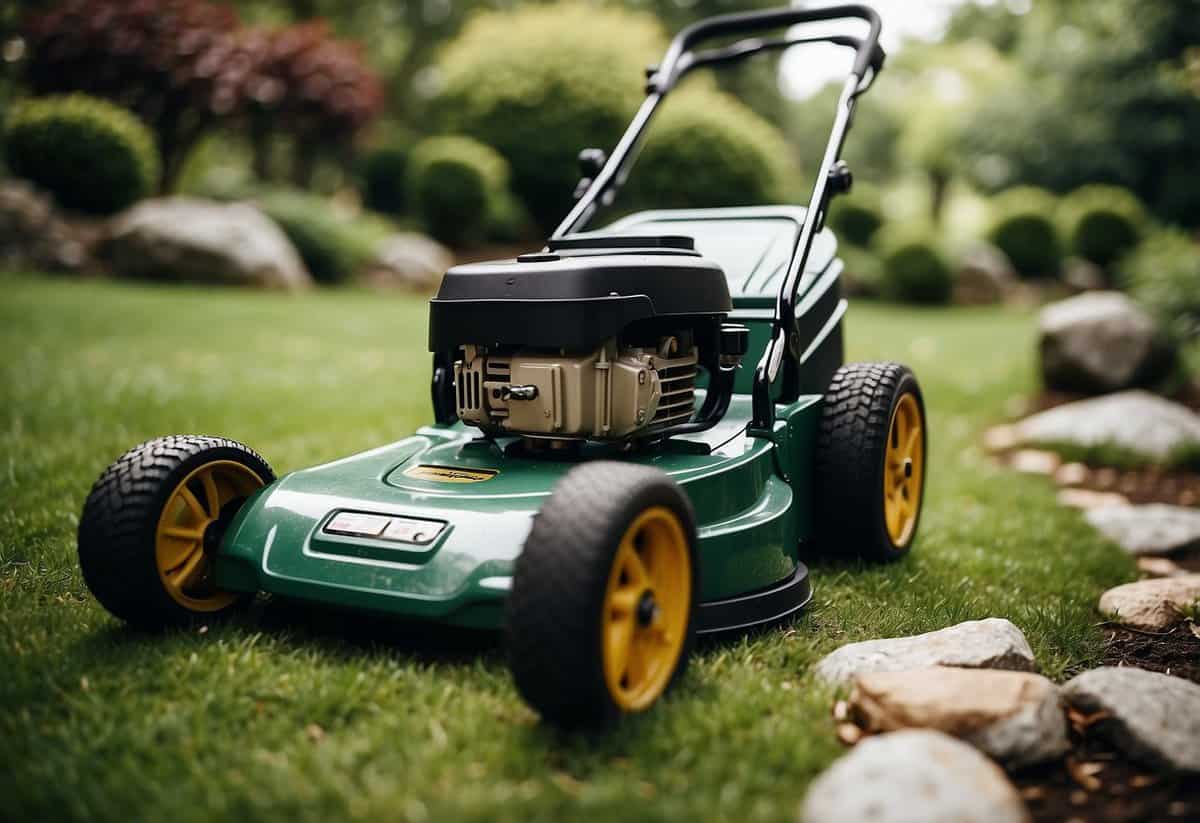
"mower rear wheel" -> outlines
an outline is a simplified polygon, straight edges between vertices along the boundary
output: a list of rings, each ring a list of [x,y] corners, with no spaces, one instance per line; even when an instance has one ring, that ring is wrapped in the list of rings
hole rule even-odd
[[[818,438],[816,469],[817,522],[820,545],[827,551],[881,561],[896,560],[908,552],[916,535],[922,506],[926,466],[927,427],[923,399],[917,380],[909,368],[897,363],[858,363],[845,365],[837,371],[826,394]]]
[[[85,503],[78,531],[78,554],[84,581],[98,601],[117,618],[147,628],[186,625],[198,619],[217,617],[237,607],[247,596],[219,590],[213,582],[214,554],[233,516],[248,497],[276,478],[264,459],[244,445],[228,439],[187,435],[162,437],[143,443],[126,452],[99,477]]]
[[[561,480],[537,516],[515,567],[508,614],[511,666],[519,693],[547,722],[566,728],[610,726],[624,715],[648,710],[685,671],[693,641],[698,579],[695,518],[688,498],[663,472],[649,467],[599,460],[576,467]]]

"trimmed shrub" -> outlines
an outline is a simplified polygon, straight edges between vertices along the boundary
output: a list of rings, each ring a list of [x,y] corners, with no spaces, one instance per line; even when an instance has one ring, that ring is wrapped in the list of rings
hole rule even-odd
[[[436,239],[453,246],[476,244],[486,239],[502,207],[501,201],[508,189],[509,170],[506,162],[496,151],[470,138],[455,136],[426,138],[415,146],[410,157],[408,173],[408,197],[414,213]]]
[[[884,225],[884,215],[878,190],[868,184],[856,182],[849,194],[838,197],[833,201],[829,214],[828,223],[840,240],[847,244],[861,248],[868,248],[875,234]]]
[[[628,198],[639,207],[688,208],[757,204],[781,200],[781,187],[790,181],[789,165],[783,160],[791,153],[781,133],[733,97],[713,90],[696,90],[683,93],[667,103],[651,125],[643,151],[628,181]]]
[[[987,239],[1007,254],[1018,274],[1025,278],[1053,277],[1057,275],[1063,256],[1061,239],[1054,219],[1056,204],[1052,194],[1033,187],[1018,187],[999,194],[993,199],[994,217]]]
[[[1062,205],[1064,232],[1073,253],[1100,266],[1109,266],[1136,247],[1144,232],[1147,217],[1140,201],[1128,190],[1117,186],[1091,185],[1076,190],[1065,198]]]
[[[402,215],[406,213],[407,206],[406,187],[406,173],[411,146],[407,144],[394,143],[369,152],[363,161],[362,178],[364,204],[371,209],[385,214]]]
[[[4,141],[8,167],[12,175],[27,179],[50,192],[62,206],[92,214],[104,215],[117,212],[151,193],[159,176],[159,159],[151,132],[131,112],[106,102],[80,94],[22,101],[12,107],[5,123]]]
[[[332,285],[350,282],[374,256],[379,244],[395,230],[389,223],[381,218],[340,211],[329,199],[299,190],[278,188],[262,190],[253,201],[278,224],[291,241],[314,279],[319,283]]]
[[[930,239],[931,231],[925,227],[900,226],[888,228],[878,234],[876,246],[881,260],[882,277],[881,288],[883,296],[904,302],[923,304],[944,304],[949,302],[953,294],[954,278],[953,272],[936,243]]]
[[[1171,229],[1157,232],[1145,239],[1136,250],[1119,264],[1122,284],[1128,289],[1132,297],[1157,316],[1174,339],[1185,342],[1200,340],[1200,248],[1185,231]]]
[[[547,5],[523,5],[511,11],[481,13],[470,20],[459,37],[444,51],[440,64],[446,86],[437,106],[448,131],[470,134],[496,149],[511,165],[514,192],[544,230],[552,229],[573,205],[573,189],[579,177],[577,156],[582,147],[612,148],[641,99],[640,88],[645,65],[659,58],[666,43],[658,23],[650,15],[575,3]]]

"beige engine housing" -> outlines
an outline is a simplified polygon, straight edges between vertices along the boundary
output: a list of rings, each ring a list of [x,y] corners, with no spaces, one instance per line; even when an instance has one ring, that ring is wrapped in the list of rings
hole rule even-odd
[[[464,345],[462,358],[453,365],[458,416],[465,422],[491,433],[568,439],[620,440],[643,429],[658,428],[687,421],[693,412],[698,353],[694,346],[682,353],[676,337],[664,337],[657,348],[621,347],[612,339],[588,355],[572,355],[530,351],[491,355],[484,346]]]

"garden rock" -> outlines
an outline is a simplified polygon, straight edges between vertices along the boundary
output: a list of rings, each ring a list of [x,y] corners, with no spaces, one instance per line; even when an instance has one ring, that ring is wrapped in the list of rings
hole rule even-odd
[[[1017,276],[1008,257],[998,248],[987,244],[975,246],[963,256],[955,278],[954,302],[966,305],[981,305],[1001,302],[1007,299],[1016,289],[1018,282]]]
[[[1110,392],[1151,383],[1165,376],[1175,363],[1175,353],[1153,318],[1121,292],[1102,291],[1082,294],[1043,308],[1039,321],[1039,346],[1041,371],[1046,388],[1066,391],[1090,393]]]
[[[1200,509],[1162,504],[1109,507],[1088,512],[1086,518],[1091,525],[1132,555],[1165,554],[1200,544]]]
[[[1167,578],[1143,580],[1118,586],[1105,592],[1100,598],[1099,609],[1103,614],[1112,615],[1116,623],[1136,629],[1148,631],[1163,631],[1182,621],[1184,617],[1184,612],[1200,603],[1200,574],[1188,574]]]
[[[936,667],[904,672],[876,672],[857,676],[849,701],[850,718],[865,731],[875,733],[911,728],[929,728],[960,738],[1013,769],[1061,757],[1069,747],[1066,722],[1057,687],[1043,676],[1022,672]]]
[[[91,249],[99,232],[86,221],[67,220],[56,208],[51,198],[24,181],[9,180],[0,182],[0,264],[8,268],[27,268],[57,271],[75,270],[86,267],[90,263]]]
[[[943,629],[919,635],[854,643],[842,646],[819,661],[815,670],[817,675],[828,683],[845,684],[857,675],[873,672],[902,671],[939,665],[967,668],[982,668],[1033,671],[1037,667],[1032,651],[1022,632],[1008,620],[997,618],[969,621]]]
[[[1098,509],[1102,507],[1128,505],[1130,501],[1126,496],[1113,492],[1103,492],[1080,488],[1066,488],[1060,490],[1057,495],[1059,505],[1086,510]]]
[[[402,232],[394,235],[383,241],[375,258],[369,266],[366,279],[369,284],[381,287],[398,287],[426,291],[435,289],[448,268],[453,265],[453,256],[444,246],[426,235],[414,232]]]
[[[187,198],[164,198],[144,201],[114,219],[106,251],[115,274],[125,277],[295,289],[311,285],[311,279],[293,246],[281,229],[253,205],[246,203],[225,203]]]
[[[1096,715],[1095,730],[1128,755],[1154,768],[1183,773],[1200,773],[1200,686],[1181,678],[1131,667],[1105,667],[1083,673],[1066,683],[1061,690],[1065,699],[1076,711],[1086,715]]]
[[[1111,395],[1069,403],[1032,415],[1015,425],[1018,442],[1029,444],[1068,444],[1084,447],[1107,445],[1138,454],[1155,461],[1163,461],[1180,448],[1200,446],[1200,416],[1183,406],[1142,390],[1131,390]]]
[[[1107,278],[1103,269],[1091,261],[1081,258],[1074,257],[1068,259],[1064,264],[1061,277],[1064,283],[1074,292],[1085,292],[1103,290],[1108,286]]]
[[[907,730],[865,739],[814,781],[803,803],[801,823],[844,823],[851,820],[866,823],[1022,823],[1030,819],[1023,802],[1001,768],[968,745],[942,733],[928,730]]]

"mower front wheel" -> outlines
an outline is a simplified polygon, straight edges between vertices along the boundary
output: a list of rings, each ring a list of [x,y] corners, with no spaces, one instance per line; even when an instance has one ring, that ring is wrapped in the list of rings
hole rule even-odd
[[[537,516],[515,567],[508,614],[511,666],[519,693],[547,722],[563,728],[608,727],[625,715],[648,710],[685,671],[693,640],[698,580],[695,519],[690,502],[678,486],[657,468],[598,460],[575,467],[561,480]]]
[[[182,435],[157,438],[134,447],[109,466],[96,482],[85,503],[78,531],[78,556],[85,583],[103,607],[121,620],[150,629],[181,625],[226,614],[247,597],[218,589],[213,580],[214,555],[233,516],[248,497],[276,478],[265,460],[246,446],[224,438]]]

